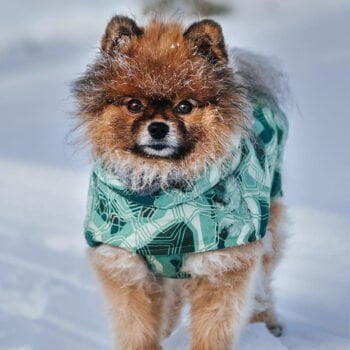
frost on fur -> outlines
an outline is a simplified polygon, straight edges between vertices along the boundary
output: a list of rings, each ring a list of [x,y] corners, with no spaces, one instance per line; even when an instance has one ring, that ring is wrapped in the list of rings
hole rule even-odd
[[[108,169],[117,175],[132,190],[142,192],[164,189],[181,184],[190,184],[212,164],[225,164],[232,156],[232,137],[246,134],[250,127],[250,104],[248,100],[245,87],[239,75],[233,74],[233,70],[227,63],[227,56],[220,27],[212,21],[202,21],[191,26],[186,30],[180,23],[162,23],[155,21],[144,29],[135,30],[133,22],[126,22],[123,18],[118,20],[117,26],[126,26],[122,32],[129,42],[122,44],[118,38],[113,49],[110,35],[116,32],[113,22],[107,29],[102,44],[102,49],[94,63],[88,67],[84,75],[74,83],[73,90],[78,102],[77,116],[86,136],[86,140],[92,147],[94,158],[101,160]],[[134,152],[137,137],[132,117],[127,117],[122,109],[124,96],[136,96],[150,103],[154,101],[168,101],[173,105],[184,99],[192,99],[198,104],[197,117],[187,117],[181,118],[173,116],[171,108],[163,116],[175,124],[178,138],[174,144],[188,143],[187,152],[175,158],[142,156]]]

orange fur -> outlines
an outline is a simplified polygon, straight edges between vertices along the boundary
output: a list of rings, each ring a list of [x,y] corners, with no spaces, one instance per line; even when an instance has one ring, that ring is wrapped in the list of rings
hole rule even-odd
[[[214,281],[210,277],[198,277],[194,276],[188,283],[189,291],[189,300],[191,304],[191,349],[196,350],[210,350],[214,349],[229,350],[238,338],[239,332],[249,310],[250,297],[254,273],[258,260],[258,254],[255,250],[259,251],[261,246],[258,244],[248,247],[242,247],[245,256],[235,268],[231,268],[225,272],[213,271],[212,273],[218,273]],[[235,248],[229,250],[232,255],[233,260],[235,257]]]
[[[164,279],[164,300],[162,318],[162,338],[166,338],[170,336],[177,322],[181,312],[181,310],[185,300],[184,287],[183,281],[174,280],[168,279]]]
[[[262,280],[264,291],[264,295],[262,299],[258,294],[256,297],[258,304],[264,304],[264,309],[256,311],[251,317],[251,322],[262,322],[276,335],[281,335],[282,330],[282,326],[278,324],[276,313],[274,308],[273,297],[273,293],[271,287],[272,275],[282,255],[286,236],[280,226],[285,222],[284,215],[285,209],[282,203],[278,201],[272,201],[270,211],[270,218],[268,227],[268,231],[271,233],[272,241],[272,249],[264,253],[262,260]]]
[[[116,333],[116,342],[121,350],[161,350],[159,342],[161,334],[162,320],[161,316],[163,305],[163,292],[162,285],[156,281],[150,274],[145,275],[143,280],[133,281],[131,276],[138,266],[144,263],[139,259],[135,259],[130,275],[124,278],[114,274],[119,271],[115,264],[115,258],[112,254],[109,256],[104,256],[92,249],[90,253],[91,260],[99,278],[105,295],[113,324],[113,329]],[[130,259],[126,255],[123,259]],[[125,269],[118,272],[124,273]],[[111,266],[115,267],[111,271]]]
[[[248,245],[210,252],[191,254],[183,270],[193,274],[190,280],[178,280],[156,279],[148,270],[142,258],[135,254],[127,252],[119,248],[104,246],[90,249],[90,257],[101,282],[112,318],[117,340],[122,350],[151,349],[160,349],[160,340],[170,335],[175,325],[184,301],[191,303],[191,325],[192,349],[200,350],[211,349],[231,349],[232,343],[237,340],[240,328],[245,322],[251,312],[251,300],[254,296],[254,273],[261,273],[267,293],[266,310],[257,312],[251,315],[250,322],[264,322],[271,331],[280,336],[280,330],[274,310],[270,286],[272,273],[281,255],[283,236],[280,230],[280,226],[283,215],[283,205],[279,202],[272,202],[269,229],[273,235],[272,250],[265,251],[262,242],[256,242]],[[262,263],[262,270],[256,270]]]
[[[220,27],[211,23],[193,27],[189,32],[179,23],[154,21],[144,28],[137,28],[142,34],[121,35],[116,44],[118,49],[113,48],[112,35],[119,32],[122,26],[122,33],[131,33],[133,25],[124,19],[117,21],[112,19],[102,40],[102,54],[96,62],[75,85],[75,91],[80,107],[79,115],[81,122],[85,127],[95,157],[103,160],[106,165],[112,168],[119,164],[127,164],[136,177],[143,172],[146,166],[165,176],[170,173],[178,171],[187,180],[193,179],[210,164],[216,163],[228,156],[232,148],[231,135],[239,134],[247,129],[248,121],[246,110],[249,108],[245,90],[228,65]],[[167,121],[186,151],[179,156],[170,158],[148,157],[133,151],[140,132],[151,119]],[[181,101],[189,99],[195,101],[196,105],[192,113],[185,116],[174,114],[174,106]],[[137,98],[144,103],[145,108],[143,112],[136,114],[128,112],[123,101],[132,97]],[[212,56],[218,61],[214,64],[197,52],[210,35]],[[156,107],[158,101],[164,101],[169,105],[158,112]],[[199,34],[205,29],[205,34]]]
[[[214,22],[207,20],[195,23],[186,30],[181,24],[154,21],[144,28],[138,27],[135,22],[125,17],[117,17],[111,20],[102,39],[100,57],[75,84],[75,92],[79,105],[79,117],[86,130],[95,157],[101,159],[105,165],[123,172],[127,181],[130,177],[141,178],[148,172],[149,178],[140,182],[142,186],[149,185],[160,178],[167,182],[170,174],[176,173],[176,180],[191,181],[209,165],[231,160],[232,138],[237,138],[249,128],[248,111],[249,105],[246,92],[227,64],[227,54],[220,26]],[[269,234],[261,241],[238,247],[189,255],[183,269],[192,276],[187,280],[168,280],[154,277],[141,257],[122,249],[103,245],[89,250],[91,261],[100,280],[111,316],[119,350],[159,350],[161,339],[171,334],[184,302],[188,301],[191,305],[191,349],[196,350],[229,350],[238,337],[240,328],[250,316],[251,322],[265,322],[271,331],[275,332],[278,327],[270,286],[272,273],[281,254],[283,239],[280,227],[284,207],[278,202],[272,202],[270,211]],[[149,121],[166,121],[186,151],[179,157],[157,157],[141,155],[133,150],[136,142],[147,129]],[[192,112],[185,116],[177,115],[173,109],[179,101],[189,99],[197,102]],[[144,109],[138,113],[131,113],[124,101],[136,97],[142,102]],[[254,298],[260,309],[251,315],[251,305]],[[256,293],[254,287],[259,281],[263,294]],[[160,102],[165,104],[160,113],[155,105]],[[269,237],[272,241],[271,248],[267,245]]]

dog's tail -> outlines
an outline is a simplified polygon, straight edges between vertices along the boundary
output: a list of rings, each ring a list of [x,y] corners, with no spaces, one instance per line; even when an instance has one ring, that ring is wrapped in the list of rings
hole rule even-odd
[[[240,76],[248,92],[249,97],[254,100],[263,98],[267,102],[278,106],[279,108],[284,109],[291,103],[291,94],[287,78],[280,68],[277,60],[273,58],[262,56],[244,49],[234,48],[230,53],[231,62],[235,72]]]

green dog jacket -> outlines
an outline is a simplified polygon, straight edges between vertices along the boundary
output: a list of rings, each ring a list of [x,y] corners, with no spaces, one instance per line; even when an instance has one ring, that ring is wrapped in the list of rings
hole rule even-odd
[[[281,182],[281,167],[283,150],[288,130],[288,125],[284,114],[278,108],[256,104],[253,113],[253,135],[241,139],[233,150],[235,159],[224,171],[215,166],[208,168],[189,191],[173,189],[150,195],[141,196],[125,187],[117,177],[106,170],[97,162],[93,169],[90,182],[88,208],[85,224],[85,237],[89,245],[95,247],[101,243],[122,248],[141,255],[153,273],[157,276],[172,278],[184,278],[189,276],[181,270],[188,254],[215,250],[247,244],[262,239],[266,232],[269,216],[269,210],[271,199],[282,195]]]

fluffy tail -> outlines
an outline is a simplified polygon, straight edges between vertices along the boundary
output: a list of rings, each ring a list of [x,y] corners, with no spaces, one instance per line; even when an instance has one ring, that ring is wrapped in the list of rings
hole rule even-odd
[[[247,50],[235,48],[230,53],[231,62],[236,74],[237,74],[242,78],[243,82],[247,89],[249,98],[253,100],[260,99],[262,98],[268,102],[276,105],[283,109],[290,101],[290,91],[287,79],[285,75],[279,68],[278,62],[274,59],[253,53]]]

